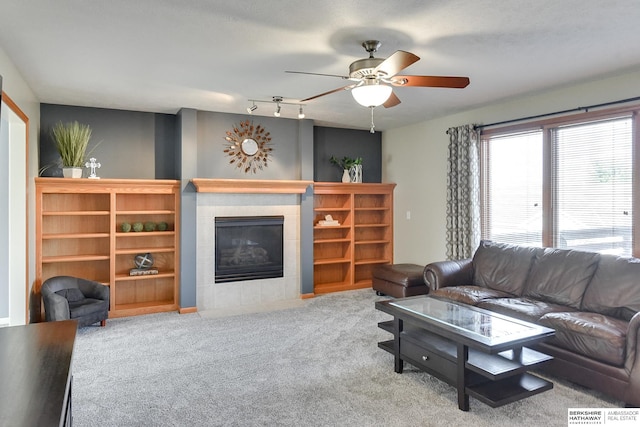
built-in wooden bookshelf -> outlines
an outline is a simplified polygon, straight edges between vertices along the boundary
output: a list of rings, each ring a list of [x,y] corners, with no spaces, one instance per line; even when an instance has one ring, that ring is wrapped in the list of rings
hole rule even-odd
[[[48,278],[59,275],[69,275],[95,280],[110,286],[110,317],[115,317],[177,310],[179,306],[179,236],[180,190],[179,181],[169,180],[81,179],[36,178],[36,289],[39,293],[40,286]],[[157,270],[158,274],[132,276],[129,271],[135,267],[134,259],[136,255],[150,253],[154,259],[153,269]],[[122,223],[166,223],[166,229],[153,231],[127,232],[122,231]]]
[[[396,184],[340,183],[315,182],[314,190],[314,293],[318,294],[338,291],[371,287],[373,269],[379,265],[393,263],[393,191]],[[339,225],[323,226],[318,223],[329,215],[338,221]]]

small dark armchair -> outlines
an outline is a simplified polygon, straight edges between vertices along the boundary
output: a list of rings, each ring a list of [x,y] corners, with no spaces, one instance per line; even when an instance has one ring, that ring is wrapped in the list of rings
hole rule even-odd
[[[45,311],[46,321],[53,321],[73,319],[78,321],[78,327],[85,326],[100,322],[101,326],[105,326],[109,308],[109,287],[94,281],[68,276],[56,276],[48,279],[43,283],[41,290]]]

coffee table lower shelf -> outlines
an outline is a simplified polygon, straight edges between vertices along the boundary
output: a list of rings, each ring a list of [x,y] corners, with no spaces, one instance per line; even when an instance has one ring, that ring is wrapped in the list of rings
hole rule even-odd
[[[465,393],[494,408],[538,394],[553,388],[553,383],[527,372],[537,365],[549,361],[553,357],[525,347],[520,350],[509,350],[494,354],[488,354],[472,348],[468,349],[468,358],[465,364]],[[400,355],[403,360],[455,387],[458,383],[457,350],[456,342],[422,329],[406,325],[400,336]],[[394,355],[394,340],[378,342],[378,347]],[[393,320],[377,324],[382,329],[393,334]]]
[[[481,384],[470,386],[466,388],[467,394],[494,408],[501,406],[544,392],[553,388],[552,383],[534,375],[528,373],[524,373],[498,381],[487,381]]]

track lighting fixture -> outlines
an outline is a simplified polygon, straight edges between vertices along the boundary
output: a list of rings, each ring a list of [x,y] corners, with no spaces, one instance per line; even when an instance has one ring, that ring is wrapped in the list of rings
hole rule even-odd
[[[278,96],[275,96],[271,99],[276,103],[276,107],[277,106],[275,111],[274,114],[275,117],[280,117],[281,113],[281,103],[283,100],[283,98]]]
[[[285,102],[283,97],[279,96],[273,96],[270,101],[253,99],[247,100],[253,104],[245,109],[250,114],[255,111],[256,111],[258,107],[256,103],[276,103],[276,108],[274,112],[274,117],[280,117],[282,112],[282,105],[296,105],[299,107],[298,112],[298,119],[302,119],[305,118],[305,114],[302,108],[306,105],[296,102]]]

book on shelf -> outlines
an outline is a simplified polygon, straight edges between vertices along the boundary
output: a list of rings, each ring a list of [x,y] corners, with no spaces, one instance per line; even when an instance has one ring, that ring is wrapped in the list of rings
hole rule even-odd
[[[323,226],[339,226],[340,224],[338,220],[334,220],[331,215],[326,215],[324,220],[322,220],[318,221],[318,225]]]

